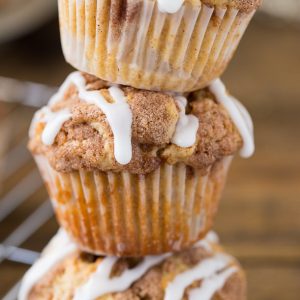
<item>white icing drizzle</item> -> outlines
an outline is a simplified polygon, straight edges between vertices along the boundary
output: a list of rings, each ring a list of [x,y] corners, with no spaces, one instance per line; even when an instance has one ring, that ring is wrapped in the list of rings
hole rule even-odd
[[[69,75],[56,94],[49,100],[49,106],[54,105],[63,98],[70,85],[75,85],[78,91],[78,95],[81,100],[99,107],[106,117],[114,136],[114,154],[117,162],[123,165],[128,164],[132,158],[132,113],[122,90],[116,86],[112,86],[108,90],[114,102],[110,104],[101,93],[100,91],[87,91],[85,79],[80,72],[74,72]],[[197,132],[199,127],[199,121],[197,117],[193,115],[186,115],[187,98],[181,96],[173,96],[180,110],[179,117],[174,135],[171,142],[180,147],[184,148],[193,146],[196,141]],[[52,145],[63,124],[72,117],[70,110],[66,109],[53,113],[49,107],[45,107],[36,113],[31,124],[29,135],[33,137],[37,122],[41,121],[46,123],[42,136],[42,142],[46,145]]]
[[[42,255],[29,270],[28,270],[23,279],[22,282],[18,297],[19,300],[24,300],[28,299],[29,294],[34,285],[44,276],[56,265],[65,258],[72,253],[76,251],[76,245],[72,242],[64,231],[61,228],[58,233],[53,238],[47,247]]]
[[[29,137],[33,139],[37,122],[43,122],[46,124],[42,134],[42,142],[46,145],[52,145],[63,124],[67,121],[71,119],[72,115],[69,109],[64,109],[53,113],[49,107],[44,107],[36,112],[30,126],[29,133]]]
[[[214,244],[218,244],[220,241],[218,236],[216,232],[212,231],[208,232],[205,238],[205,240],[206,240],[210,243]]]
[[[213,256],[201,261],[198,265],[176,276],[174,280],[167,287],[165,294],[164,300],[180,300],[182,297],[186,288],[197,280],[202,280],[200,288],[195,288],[189,292],[189,299],[194,300],[198,299],[209,300],[218,290],[222,288],[227,280],[233,273],[237,271],[236,267],[231,267],[227,268],[232,261],[231,257],[225,254],[217,253]],[[110,256],[106,257],[99,265],[96,271],[91,275],[86,283],[75,290],[74,296],[73,300],[93,300],[106,294],[120,292],[127,290],[132,284],[138,280],[152,267],[159,264],[172,255],[170,252],[166,254],[157,256],[146,256],[143,261],[134,268],[125,270],[119,277],[110,278],[113,267],[119,258]],[[77,247],[69,238],[63,229],[60,230],[45,249],[41,257],[24,276],[18,298],[20,300],[26,300],[28,297],[33,286],[56,265],[65,258],[76,251]],[[209,232],[203,241],[197,243],[194,247],[203,247],[203,243],[210,247],[207,250],[213,253],[213,248],[210,246],[218,242],[218,236],[213,232]]]
[[[182,6],[184,2],[184,0],[157,0],[158,4],[158,7],[161,12],[166,13],[170,13],[172,14],[178,12]]]
[[[85,87],[86,83],[84,78],[79,71],[70,74],[57,93],[49,100],[49,105],[53,105],[62,99],[65,93],[72,83],[75,85],[78,91],[79,98],[84,101],[90,104],[93,104],[100,108],[105,115],[113,133],[114,137],[114,152],[117,162],[123,165],[128,164],[132,158],[132,147],[131,140],[132,134],[131,130],[132,122],[132,113],[122,90],[115,86],[109,87],[109,92],[114,101],[113,103],[108,103],[100,91],[87,91]],[[56,136],[64,122],[70,118],[71,114],[67,111],[64,110],[56,113],[51,113],[50,109],[44,111],[45,117],[43,121],[47,123],[42,136],[42,141],[47,145],[53,144]],[[37,118],[34,118],[31,129],[37,121]],[[31,130],[30,129],[32,135],[32,129]]]
[[[83,286],[79,287],[75,292],[74,300],[93,300],[99,297],[109,293],[116,292],[120,292],[125,290],[129,288],[134,282],[140,278],[152,267],[159,264],[164,260],[172,254],[165,254],[158,256],[146,256],[142,262],[139,265],[132,269],[128,269],[123,272],[121,276],[112,278],[110,278],[111,272],[114,265],[117,262],[118,258],[114,257],[106,257],[103,261],[99,266],[96,271]]]
[[[185,147],[190,147],[194,145],[196,141],[197,132],[199,127],[199,121],[197,117],[193,115],[186,115],[187,98],[181,96],[177,96],[176,95],[175,100],[180,109],[180,113],[178,122],[177,123],[175,132],[172,138],[172,143],[173,143],[180,147],[187,148]]]
[[[205,249],[206,251],[211,252],[212,250],[212,245],[215,245],[219,243],[219,238],[217,234],[213,231],[209,231],[211,232],[208,232],[204,239],[201,240],[195,243],[194,248],[201,247]]]
[[[231,267],[217,274],[205,279],[201,282],[201,286],[198,288],[192,289],[189,293],[189,300],[210,300],[218,290],[221,290],[224,286],[226,282],[233,274],[237,272],[237,268],[235,267]]]
[[[122,292],[129,288],[133,283],[139,279],[152,267],[159,264],[172,255],[169,253],[161,256],[146,256],[143,261],[139,265],[132,269],[125,270],[120,277],[110,278],[111,273],[114,266],[118,259],[117,257],[106,257],[101,263],[85,284],[75,290],[74,300],[92,300],[110,293]],[[184,294],[185,288],[191,284],[196,280],[203,279],[203,283],[199,289],[193,290],[193,294],[200,293],[207,295],[220,289],[230,275],[232,271],[228,271],[221,272],[229,265],[232,260],[230,256],[220,253],[218,253],[207,259],[202,261],[195,267],[178,275],[173,282],[168,285],[164,300],[180,300]],[[203,241],[196,243],[195,247],[205,247],[207,251],[213,252],[211,245],[218,243],[218,236],[213,232],[209,232]]]
[[[44,107],[37,111],[36,111],[30,125],[29,130],[29,137],[32,138],[34,137],[37,124],[42,118],[44,114],[48,112],[48,107]]]
[[[181,300],[184,294],[185,289],[195,281],[209,278],[221,271],[229,265],[232,259],[229,255],[218,253],[213,256],[202,261],[194,267],[176,276],[172,282],[168,284],[167,288],[166,288],[164,300]]]
[[[51,106],[62,100],[67,90],[69,89],[70,85],[74,84],[77,88],[84,89],[86,82],[83,76],[82,76],[80,72],[76,71],[71,73],[70,73],[63,83],[60,87],[57,93],[53,95],[50,99],[48,104]]]
[[[109,92],[115,103],[110,103],[104,98],[99,91],[87,91],[80,88],[79,97],[88,103],[93,104],[99,107],[106,116],[114,136],[114,151],[115,157],[118,162],[123,165],[127,164],[131,161],[132,157],[132,142],[131,144],[132,132],[131,128],[132,126],[132,113],[130,108],[127,102],[123,92],[120,88],[114,86],[109,88]]]
[[[241,156],[246,158],[252,156],[255,150],[254,139],[253,127],[253,123],[249,114],[244,106],[236,99],[228,94],[224,85],[220,79],[216,79],[210,84],[209,88],[212,93],[216,96],[217,101],[221,103],[226,109],[230,115],[235,125],[238,129],[243,139],[243,147],[240,152]]]
[[[235,98],[233,96],[232,98],[240,111],[244,118],[246,122],[252,133],[254,132],[254,128],[252,119],[249,113],[245,107],[245,106],[241,104],[242,103]]]
[[[42,141],[44,144],[49,146],[53,144],[57,135],[59,132],[63,124],[70,119],[71,119],[72,115],[69,109],[64,109],[57,112],[53,112],[49,110],[44,116],[43,120],[46,124],[42,134]]]

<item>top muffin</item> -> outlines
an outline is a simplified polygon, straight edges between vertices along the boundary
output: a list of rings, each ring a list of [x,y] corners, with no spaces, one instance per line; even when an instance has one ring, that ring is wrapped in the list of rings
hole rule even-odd
[[[60,25],[63,49],[66,60],[76,68],[110,82],[126,85],[141,89],[164,91],[187,92],[196,90],[207,86],[209,82],[221,75],[229,62],[250,20],[261,1],[257,0],[176,0],[171,1],[157,0],[132,0],[128,1],[88,0],[84,1],[68,0],[59,0]]]

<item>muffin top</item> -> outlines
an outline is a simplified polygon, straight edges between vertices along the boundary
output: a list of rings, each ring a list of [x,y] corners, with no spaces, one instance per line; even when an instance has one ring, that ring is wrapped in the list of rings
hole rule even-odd
[[[174,164],[180,162],[195,168],[202,169],[204,173],[212,164],[226,156],[232,155],[240,149],[243,156],[250,156],[254,150],[253,139],[253,129],[250,117],[242,105],[226,93],[225,88],[219,80],[213,82],[209,88],[184,96],[136,89],[124,86],[111,86],[106,82],[87,74],[76,72],[70,75],[62,86],[57,94],[53,96],[48,105],[36,113],[31,125],[30,134],[29,149],[36,155],[45,155],[54,169],[61,172],[68,172],[81,169],[107,171],[128,171],[134,174],[146,174],[155,170],[162,163]]]
[[[27,273],[23,280],[19,296],[20,300],[58,299],[91,300],[137,300],[141,299],[158,300],[204,299],[225,300],[245,300],[245,280],[243,272],[234,258],[224,253],[218,244],[217,238],[214,233],[209,233],[206,238],[188,250],[178,253],[155,256],[147,256],[143,258],[132,258],[100,257],[80,252],[68,238],[65,232],[61,230],[46,249],[41,257]]]

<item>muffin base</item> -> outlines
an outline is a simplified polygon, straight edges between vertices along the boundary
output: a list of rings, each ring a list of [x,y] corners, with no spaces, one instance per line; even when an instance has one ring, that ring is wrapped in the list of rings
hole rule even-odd
[[[134,175],[127,172],[114,173],[110,172],[88,172],[83,170],[66,174],[57,172],[50,166],[46,158],[42,156],[35,156],[36,161],[45,181],[59,222],[81,249],[90,253],[120,256],[142,256],[182,250],[190,246],[196,241],[200,239],[211,229],[214,217],[217,211],[220,196],[224,185],[228,169],[231,161],[231,157],[224,158],[213,165],[205,176],[199,171],[183,164],[169,165],[164,163],[155,171],[146,175]]]

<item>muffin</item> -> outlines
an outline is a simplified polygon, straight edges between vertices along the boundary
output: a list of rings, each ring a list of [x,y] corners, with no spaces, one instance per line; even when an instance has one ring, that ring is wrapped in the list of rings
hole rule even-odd
[[[246,300],[246,285],[244,273],[237,261],[232,257],[224,252],[215,239],[215,235],[211,232],[205,239],[188,250],[178,253],[155,256],[147,256],[143,258],[119,258],[111,256],[105,257],[99,257],[79,251],[72,243],[63,232],[60,232],[45,250],[41,257],[25,276],[22,283],[19,296],[19,300],[54,300],[58,299],[91,300],[136,300],[140,299],[157,300],[205,299],[220,300]],[[64,250],[73,247],[73,252]]]
[[[112,86],[96,77],[75,71],[69,76],[56,95],[50,100],[49,105],[37,112],[31,125],[29,147],[32,152],[46,184],[60,225],[66,230],[82,250],[96,254],[123,256],[142,256],[180,250],[189,246],[204,236],[211,227],[232,157],[239,149],[245,157],[253,153],[253,136],[251,119],[244,108],[226,92],[225,88],[218,79],[209,88],[184,96],[136,89],[124,86]],[[210,90],[214,90],[216,97]]]
[[[88,0],[84,1],[74,0],[58,0],[62,46],[66,60],[77,69],[87,72],[107,81],[130,86],[141,89],[182,92],[193,91],[207,86],[209,82],[222,74],[236,49],[243,34],[250,20],[260,4],[261,0],[178,0],[174,1],[156,0],[132,0],[128,1],[118,0]]]

